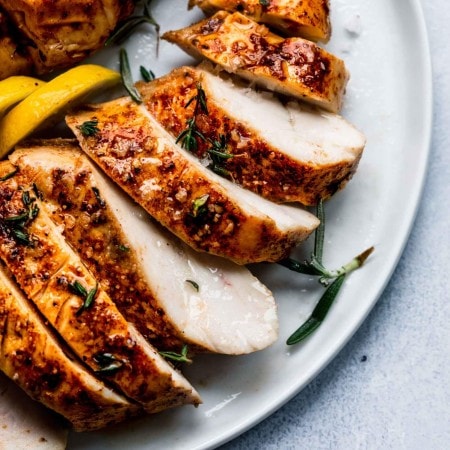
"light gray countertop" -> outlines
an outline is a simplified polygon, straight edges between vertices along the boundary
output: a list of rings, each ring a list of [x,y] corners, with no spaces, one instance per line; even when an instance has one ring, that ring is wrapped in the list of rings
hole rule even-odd
[[[371,314],[348,344],[320,375],[289,403],[256,427],[221,448],[225,450],[266,449],[450,449],[450,287],[449,283],[450,251],[450,110],[450,54],[448,47],[450,36],[450,9],[446,0],[427,0],[422,3],[428,29],[433,67],[434,97],[434,120],[432,146],[428,174],[418,214],[404,253],[391,280]]]

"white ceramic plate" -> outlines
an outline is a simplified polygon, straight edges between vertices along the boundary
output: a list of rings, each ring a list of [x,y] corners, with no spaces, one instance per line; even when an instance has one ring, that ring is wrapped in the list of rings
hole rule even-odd
[[[357,174],[344,191],[336,195],[326,206],[328,224],[326,232],[325,263],[335,268],[372,244],[377,249],[364,268],[352,274],[322,327],[306,343],[290,349],[284,343],[289,334],[306,318],[320,295],[321,289],[317,282],[275,266],[261,266],[254,269],[274,292],[279,304],[281,334],[278,343],[269,349],[252,355],[240,357],[207,356],[197,358],[186,374],[202,394],[204,402],[198,409],[186,407],[127,423],[116,428],[94,433],[71,435],[68,448],[72,450],[87,449],[130,450],[147,449],[200,449],[214,447],[240,434],[273,412],[305,386],[336,354],[357,329],[379,297],[399,258],[409,233],[419,201],[427,163],[431,120],[431,88],[430,65],[426,35],[419,0],[331,0],[333,36],[328,48],[345,59],[352,76],[343,114],[366,133],[368,144]],[[153,69],[158,77],[173,68],[191,61],[175,47],[163,42],[156,60],[154,34],[143,27],[126,45],[137,78],[139,64]],[[154,13],[163,30],[185,26],[201,16],[198,11],[186,13],[187,0],[155,0]],[[117,51],[115,47],[96,57],[95,61],[117,67]]]

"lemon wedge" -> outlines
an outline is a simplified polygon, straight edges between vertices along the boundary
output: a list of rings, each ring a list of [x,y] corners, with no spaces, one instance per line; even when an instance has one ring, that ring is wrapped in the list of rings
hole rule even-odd
[[[28,76],[12,76],[1,81],[0,82],[0,118],[11,107],[25,98],[38,88],[46,83],[42,81]]]
[[[0,158],[4,157],[17,143],[45,124],[55,123],[62,118],[68,109],[82,102],[86,97],[116,84],[120,82],[121,78],[119,73],[104,67],[96,65],[80,65],[63,73],[37,89],[25,98],[8,112],[0,122]]]

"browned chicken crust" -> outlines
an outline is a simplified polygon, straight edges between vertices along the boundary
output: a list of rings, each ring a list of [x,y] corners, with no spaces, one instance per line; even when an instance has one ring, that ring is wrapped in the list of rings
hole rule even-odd
[[[138,257],[109,206],[107,194],[100,189],[87,157],[79,148],[75,140],[54,139],[47,141],[27,142],[9,157],[13,164],[20,169],[21,176],[30,184],[34,184],[42,195],[42,205],[53,221],[62,227],[63,235],[104,288],[127,320],[135,325],[139,332],[157,348],[163,350],[179,350],[185,342],[171,324],[145,280]],[[190,345],[190,351],[194,350],[196,346]]]
[[[264,261],[276,261],[288,255],[291,249],[309,235],[319,223],[307,213],[305,220],[308,224],[301,224],[287,231],[280,230],[275,220],[253,208],[252,214],[238,203],[217,180],[217,176],[211,173],[180,148],[175,142],[143,108],[126,97],[105,104],[89,106],[75,114],[66,117],[66,121],[79,140],[82,149],[97,162],[99,166],[137,202],[161,223],[194,249],[226,257],[240,264]],[[83,122],[97,120],[98,132],[93,136],[84,136],[80,129]]]
[[[194,57],[203,57],[219,65],[229,72],[236,74],[271,90],[298,98],[335,113],[340,110],[349,76],[343,61],[310,41],[299,38],[289,38],[285,39],[270,32],[267,27],[256,22],[239,13],[230,14],[221,10],[213,16],[180,30],[166,32],[162,38],[178,45]]]
[[[53,70],[68,67],[85,58],[101,47],[120,21],[131,13],[134,7],[133,0],[25,0],[0,0],[0,5],[15,25],[16,33],[20,34],[25,38],[18,49],[21,54],[28,55],[33,64],[33,72],[43,74]],[[1,62],[6,65],[6,71],[10,74],[24,73],[22,69],[18,66],[13,69],[12,63],[19,60],[15,55],[13,60],[8,61],[6,57],[2,58]]]
[[[293,36],[299,36],[310,40],[327,42],[331,34],[331,26],[329,18],[329,4],[328,0],[268,0],[265,2],[258,0],[189,0],[189,7],[197,6],[201,8],[205,13],[211,15],[220,10],[225,10],[231,12],[240,12],[258,22],[264,23],[275,28],[286,34]]]
[[[123,317],[104,290],[81,262],[79,258],[66,243],[60,232],[47,215],[39,199],[40,195],[36,187],[23,182],[18,174],[0,185],[0,256],[14,276],[22,289],[79,358],[101,377],[116,386],[130,398],[142,404],[146,411],[151,413],[188,403],[198,404],[200,400],[197,393],[188,382],[165,361]],[[19,228],[18,223],[23,223],[25,216],[25,225]]]
[[[344,186],[356,170],[361,154],[357,157],[343,159],[325,164],[313,160],[294,158],[296,148],[290,149],[291,154],[283,153],[262,137],[260,132],[249,124],[238,120],[230,114],[210,88],[206,71],[189,67],[181,67],[150,83],[139,82],[136,85],[149,112],[176,138],[186,127],[186,122],[193,117],[195,105],[190,100],[196,96],[199,84],[205,92],[208,115],[201,111],[196,114],[196,127],[207,140],[197,139],[197,155],[202,158],[210,146],[210,142],[218,139],[221,135],[226,137],[226,149],[235,156],[222,162],[223,167],[235,181],[244,187],[275,202],[300,202],[306,205],[315,205],[318,201],[329,197]],[[272,114],[268,109],[267,114]]]

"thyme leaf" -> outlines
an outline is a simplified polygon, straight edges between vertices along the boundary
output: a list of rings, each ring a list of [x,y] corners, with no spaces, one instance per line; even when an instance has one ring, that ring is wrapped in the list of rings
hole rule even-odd
[[[96,283],[95,287],[89,291],[77,280],[76,281],[68,285],[70,291],[84,300],[82,304],[77,311],[76,314],[77,315],[81,314],[83,311],[89,309],[93,303],[98,290],[98,283]]]
[[[142,99],[139,92],[134,85],[129,62],[128,55],[125,49],[121,48],[119,53],[120,65],[120,71],[123,85],[133,100],[138,103],[142,103]]]
[[[185,343],[182,348],[180,353],[175,352],[171,351],[162,351],[158,353],[166,359],[168,359],[177,362],[182,362],[190,364],[192,361],[188,356],[188,347]]]
[[[78,127],[81,133],[84,137],[88,137],[95,136],[99,131],[98,124],[98,120],[94,119],[95,120],[86,121],[79,126]]]
[[[207,211],[206,205],[209,199],[209,194],[205,194],[195,199],[192,204],[192,214],[191,212],[192,217],[197,218],[204,215]]]

